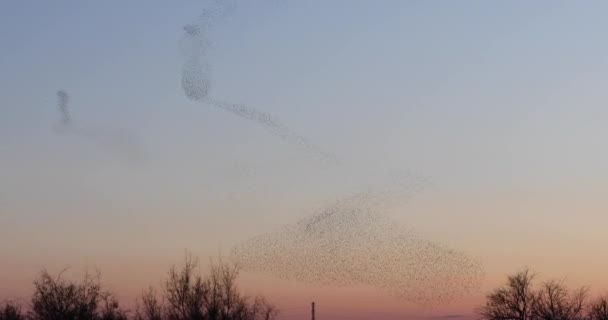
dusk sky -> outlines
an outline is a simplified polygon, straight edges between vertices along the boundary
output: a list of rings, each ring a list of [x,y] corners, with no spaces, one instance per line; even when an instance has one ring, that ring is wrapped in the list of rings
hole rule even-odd
[[[309,302],[316,301],[320,319],[372,319],[469,318],[489,290],[504,282],[505,276],[526,266],[538,271],[541,278],[558,276],[574,286],[591,284],[593,293],[608,292],[607,222],[608,137],[608,41],[607,1],[537,1],[239,1],[207,31],[210,42],[208,56],[214,98],[250,106],[273,114],[284,124],[341,160],[339,165],[320,162],[304,148],[273,135],[259,125],[203,103],[187,100],[181,87],[184,25],[195,21],[205,7],[206,1],[29,1],[0,1],[0,299],[25,298],[32,292],[32,280],[43,267],[55,273],[69,266],[76,277],[86,268],[101,270],[104,281],[128,305],[150,284],[158,287],[168,268],[182,260],[186,249],[205,261],[254,236],[291,224],[336,200],[386,183],[395,173],[422,177],[430,183],[423,191],[382,205],[383,213],[424,238],[466,253],[482,262],[485,276],[479,290],[449,304],[421,308],[375,288],[317,286],[245,272],[240,281],[246,293],[263,293],[283,310],[284,319],[309,319]],[[69,92],[70,117],[87,135],[61,133],[57,90]]]

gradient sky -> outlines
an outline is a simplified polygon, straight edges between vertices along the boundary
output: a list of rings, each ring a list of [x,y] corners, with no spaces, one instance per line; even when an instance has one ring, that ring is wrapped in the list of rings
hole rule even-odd
[[[285,319],[307,319],[309,302],[315,299],[319,312],[335,319],[410,318],[470,315],[488,290],[502,282],[506,274],[528,265],[545,277],[565,277],[571,285],[592,285],[593,292],[608,291],[608,256],[602,255],[608,243],[607,226],[608,154],[604,139],[608,134],[608,44],[606,40],[608,1],[494,1],[289,1],[241,2],[210,31],[213,96],[271,112],[295,130],[341,158],[346,165],[338,168],[318,163],[302,149],[278,139],[259,126],[212,107],[188,101],[180,88],[182,26],[193,21],[205,6],[205,1],[38,1],[8,0],[0,2],[0,287],[0,300],[29,295],[32,279],[43,266],[54,272],[70,265],[76,274],[86,267],[101,269],[105,282],[127,302],[150,284],[158,284],[169,266],[180,261],[185,249],[202,258],[225,251],[254,235],[270,231],[312,213],[327,203],[381,182],[395,172],[410,172],[428,178],[434,186],[406,201],[386,207],[387,214],[425,237],[482,259],[487,274],[480,292],[472,296],[429,310],[410,305],[374,289],[313,287],[244,273],[241,283],[249,293],[263,293],[284,309]],[[56,90],[70,92],[72,117],[78,125],[106,132],[129,132],[140,140],[138,159],[76,136],[57,133]]]

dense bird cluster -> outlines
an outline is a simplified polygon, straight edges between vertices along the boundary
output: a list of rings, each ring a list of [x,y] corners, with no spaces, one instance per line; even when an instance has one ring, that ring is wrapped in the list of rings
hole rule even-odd
[[[69,96],[67,92],[63,90],[59,90],[58,92],[57,90],[57,105],[61,114],[61,124],[65,126],[69,125],[71,122],[71,118],[69,114],[68,106],[69,100]]]
[[[418,303],[437,303],[449,301],[477,288],[483,274],[480,262],[462,253],[423,239],[399,226],[385,216],[375,211],[365,195],[359,195],[336,203],[292,225],[287,226],[275,232],[257,236],[234,249],[233,255],[245,270],[313,284],[339,286],[366,285],[385,290],[405,300]]]
[[[209,98],[211,84],[210,69],[206,58],[209,41],[204,27],[212,25],[214,20],[228,10],[226,6],[217,4],[205,10],[196,23],[189,24],[184,27],[185,35],[182,45],[185,60],[182,70],[181,85],[186,97],[193,101],[202,102],[231,113],[244,119],[252,121],[264,127],[274,135],[288,142],[306,149],[316,158],[325,162],[334,163],[338,162],[335,156],[323,150],[304,137],[283,124],[275,117],[270,114],[242,104],[230,103]]]

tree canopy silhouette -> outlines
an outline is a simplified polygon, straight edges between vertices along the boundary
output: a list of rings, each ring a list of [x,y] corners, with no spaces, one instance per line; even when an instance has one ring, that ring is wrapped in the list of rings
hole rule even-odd
[[[601,298],[587,305],[588,290],[585,286],[571,292],[562,281],[552,280],[541,283],[538,288],[534,287],[535,274],[527,268],[508,277],[505,285],[496,289],[486,296],[486,304],[478,310],[482,319],[491,320],[608,320],[608,300]]]
[[[173,320],[274,320],[277,316],[278,310],[261,296],[249,297],[241,293],[236,285],[239,269],[237,265],[224,262],[220,259],[217,263],[211,263],[209,273],[204,276],[198,273],[198,261],[187,254],[184,264],[178,267],[174,266],[168,272],[167,279],[162,282],[162,289],[159,294],[151,287],[142,293],[132,314],[122,309],[116,296],[103,288],[100,275],[86,272],[80,281],[68,281],[63,276],[65,270],[54,276],[44,269],[34,281],[34,290],[28,312],[24,314],[19,304],[7,301],[0,308],[0,320]]]
[[[608,296],[603,296],[598,298],[591,302],[588,308],[588,316],[589,320],[608,320]]]
[[[31,309],[29,317],[33,320],[126,320],[126,313],[120,309],[118,302],[112,294],[103,290],[101,285],[100,274],[92,275],[87,272],[81,282],[66,281],[63,277],[63,272],[53,277],[48,271],[44,270],[34,282],[35,289],[31,301]]]
[[[16,303],[11,301],[4,302],[4,306],[0,307],[0,320],[25,320],[25,316],[22,314],[21,307],[20,305]]]
[[[196,273],[198,266],[198,261],[187,254],[184,264],[180,267],[172,267],[168,273],[168,277],[163,283],[163,301],[159,301],[155,292],[152,288],[141,296],[141,304],[136,312],[136,320],[158,320],[162,319],[173,320],[270,320],[275,318],[278,310],[261,296],[249,298],[240,293],[236,285],[236,280],[239,273],[239,267],[233,264],[225,263],[220,259],[218,263],[211,263],[211,267],[208,275],[204,277]]]
[[[487,296],[486,305],[479,310],[479,312],[483,319],[492,320],[530,320],[532,313],[532,306],[534,299],[534,294],[532,290],[532,283],[535,276],[530,270],[525,269],[515,274],[508,276],[507,284],[495,290]]]
[[[567,288],[561,281],[551,280],[542,284],[535,296],[532,311],[532,319],[537,320],[547,320],[551,319],[562,320],[578,320],[585,319],[584,312],[587,295],[587,288],[581,288],[570,293]]]

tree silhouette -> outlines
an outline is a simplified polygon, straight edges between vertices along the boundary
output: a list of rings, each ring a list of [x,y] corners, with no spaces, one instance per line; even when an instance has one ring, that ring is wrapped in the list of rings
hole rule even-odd
[[[588,288],[584,287],[571,291],[564,285],[563,281],[551,280],[542,283],[536,290],[533,286],[534,274],[527,269],[510,276],[506,285],[495,290],[486,296],[486,305],[478,310],[483,320],[608,320],[608,297],[604,297],[595,301],[587,307]]]
[[[102,320],[128,320],[127,314],[124,310],[120,309],[119,304],[115,296],[109,293],[105,293],[102,297],[103,306],[100,312],[99,319]]]
[[[0,320],[25,320],[25,316],[22,314],[20,305],[11,301],[7,301],[0,309]]]
[[[62,278],[63,272],[54,277],[45,270],[44,270],[34,282],[35,289],[31,301],[32,309],[29,316],[33,320],[122,320],[126,319],[126,315],[124,311],[120,310],[117,300],[110,294],[102,290],[99,273],[93,276],[87,272],[80,283],[68,281]]]
[[[589,306],[588,315],[588,320],[608,320],[608,296],[602,296],[591,302]]]
[[[223,262],[220,257],[218,264],[212,262],[209,274],[206,278],[194,273],[198,265],[198,261],[187,254],[184,265],[180,268],[172,267],[169,272],[168,278],[163,284],[166,304],[166,314],[168,320],[267,320],[274,319],[277,313],[276,308],[268,303],[261,296],[251,300],[239,292],[235,282],[240,271],[238,266]]]
[[[162,283],[163,289],[162,303],[158,298],[156,292],[151,288],[141,296],[141,302],[138,306],[135,316],[135,320],[271,320],[277,317],[277,309],[262,297],[249,298],[240,293],[236,285],[236,280],[239,273],[238,266],[223,262],[220,258],[218,263],[211,262],[209,274],[204,277],[196,272],[199,266],[198,261],[187,254],[184,263],[181,267],[173,266],[168,273],[168,278]]]
[[[25,315],[18,304],[7,302],[0,308],[0,320],[172,320],[274,320],[277,316],[278,310],[261,296],[251,298],[244,295],[238,290],[236,283],[239,272],[238,265],[224,263],[220,258],[218,263],[211,263],[209,272],[205,277],[198,273],[198,261],[187,254],[184,265],[170,268],[167,279],[163,281],[160,296],[152,287],[142,293],[137,302],[135,311],[132,318],[121,308],[115,295],[102,288],[99,273],[92,275],[87,272],[81,281],[69,281],[62,278],[65,270],[56,275],[52,275],[44,269],[34,281],[34,292],[31,298],[31,310]]]
[[[588,290],[584,287],[570,293],[562,281],[551,280],[542,284],[538,293],[536,293],[532,310],[532,320],[580,320],[584,319],[585,304]]]
[[[508,280],[506,285],[500,288],[494,290],[491,294],[487,295],[486,305],[478,311],[482,318],[488,320],[532,320],[532,307],[534,302],[535,296],[532,290],[532,285],[535,275],[527,268],[515,274],[508,276]]]
[[[162,303],[159,302],[157,298],[156,292],[154,288],[150,287],[147,292],[144,292],[141,297],[141,305],[138,300],[135,315],[135,320],[163,320],[163,308]]]

